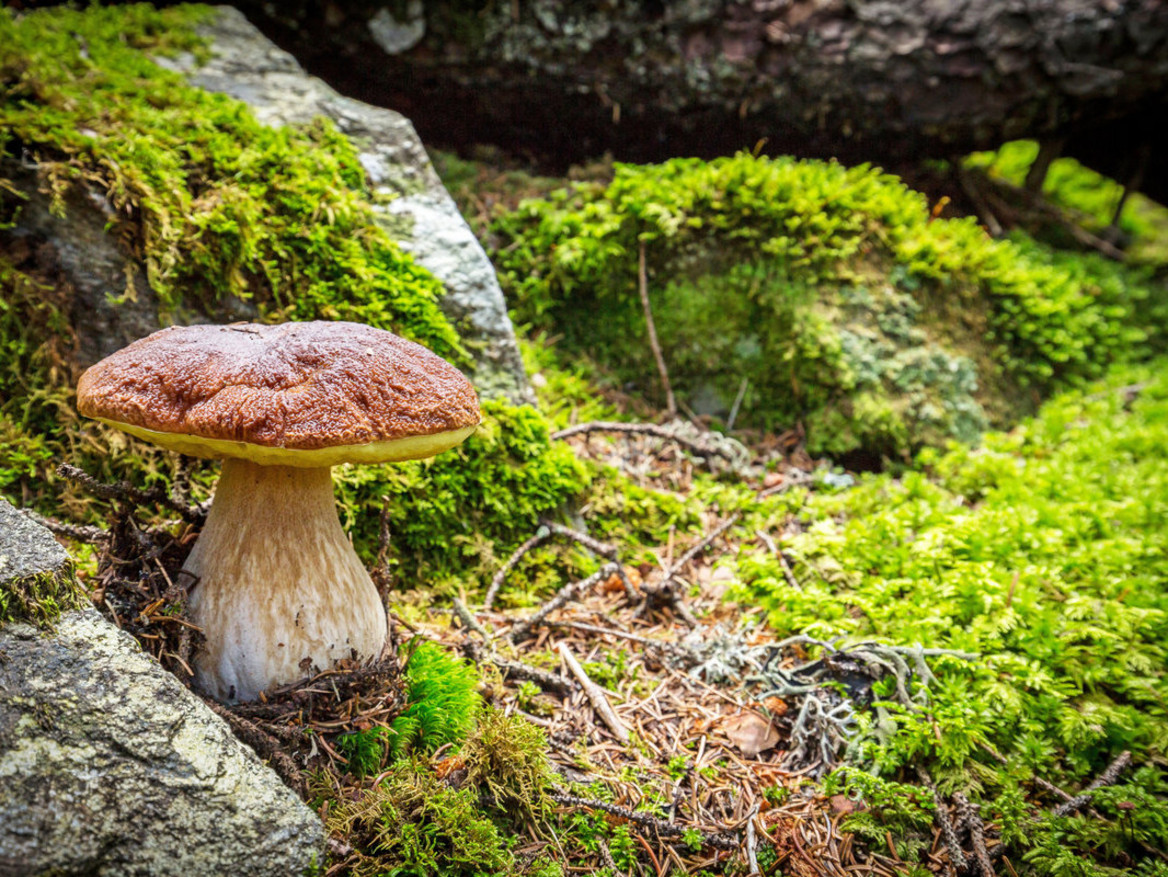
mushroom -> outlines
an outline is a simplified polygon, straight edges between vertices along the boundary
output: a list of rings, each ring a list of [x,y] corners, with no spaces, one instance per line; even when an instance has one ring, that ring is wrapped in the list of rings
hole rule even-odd
[[[215,698],[228,701],[254,700],[266,689],[304,677],[312,668],[327,669],[341,659],[378,657],[387,636],[386,614],[376,589],[340,525],[333,496],[331,467],[341,463],[377,463],[426,458],[459,444],[476,428],[481,416],[473,387],[457,369],[425,348],[382,330],[343,321],[288,324],[170,327],[135,342],[87,369],[77,386],[80,413],[181,454],[223,459],[222,471],[204,528],[183,569],[197,579],[189,599],[189,617],[205,634],[205,645],[195,657],[195,684]]]

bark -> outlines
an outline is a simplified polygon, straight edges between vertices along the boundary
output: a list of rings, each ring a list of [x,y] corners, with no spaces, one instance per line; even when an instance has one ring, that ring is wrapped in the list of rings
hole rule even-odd
[[[699,0],[669,3],[527,1],[447,3],[291,0],[280,5],[243,0],[246,13],[314,72],[349,94],[408,114],[427,143],[444,147],[491,142],[559,167],[608,152],[621,160],[650,161],[683,154],[713,155],[766,143],[765,151],[877,161],[890,166],[931,156],[944,158],[1023,137],[1067,140],[1065,154],[1082,155],[1101,170],[1118,175],[1123,145],[1155,142],[1168,105],[1168,5],[1159,0]],[[1145,177],[1145,192],[1166,184],[1156,168]]]

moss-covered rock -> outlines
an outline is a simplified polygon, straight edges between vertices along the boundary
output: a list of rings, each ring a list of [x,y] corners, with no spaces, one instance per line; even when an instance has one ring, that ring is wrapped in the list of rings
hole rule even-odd
[[[611,183],[581,183],[521,206],[494,223],[495,253],[520,320],[562,334],[569,349],[588,352],[649,396],[657,394],[657,380],[640,301],[638,261],[643,247],[647,265],[647,288],[672,381],[687,405],[725,417],[739,393],[744,393],[738,424],[776,428],[804,424],[812,452],[897,454],[950,437],[973,439],[986,423],[1012,420],[1059,382],[1098,375],[1109,361],[1138,354],[1160,340],[1163,322],[1148,318],[1151,292],[1138,275],[1100,259],[1053,254],[1024,239],[995,242],[971,220],[936,220],[923,195],[873,168],[740,155],[707,162],[680,159],[653,166],[617,165]]]
[[[400,246],[385,226],[393,207],[437,182],[427,164],[412,175],[389,165],[393,150],[350,138],[329,120],[284,118],[282,128],[266,124],[240,100],[193,86],[184,74],[212,50],[199,28],[226,12],[194,6],[157,10],[145,6],[0,12],[0,344],[0,492],[55,514],[83,519],[95,516],[92,500],[55,478],[55,461],[69,460],[106,479],[168,484],[186,467],[178,458],[77,418],[71,392],[80,368],[109,350],[81,343],[94,335],[117,348],[155,321],[348,319],[388,329],[419,342],[465,368],[471,368],[480,338],[464,329],[478,318],[458,310],[458,326],[442,308],[444,284]],[[551,512],[584,487],[585,475],[567,449],[553,447],[541,418],[533,410],[501,401],[487,403],[483,428],[458,453],[430,463],[340,472],[345,515],[367,557],[374,553],[383,498],[393,496],[391,564],[405,588],[466,570],[466,552],[489,557],[498,542],[522,541],[541,515]],[[299,110],[335,102],[344,125],[354,127],[352,108],[319,82]],[[88,247],[64,239],[63,227],[90,229],[104,247],[97,268],[87,260]],[[288,57],[270,46],[272,75],[308,80]],[[196,492],[213,483],[215,466],[199,462],[192,467]],[[432,198],[412,205],[413,211],[435,210]],[[228,76],[232,65],[221,59],[215,75]]]
[[[61,612],[89,605],[74,575],[72,560],[49,532],[0,497],[0,626],[12,622],[24,622],[44,627],[53,623]]]

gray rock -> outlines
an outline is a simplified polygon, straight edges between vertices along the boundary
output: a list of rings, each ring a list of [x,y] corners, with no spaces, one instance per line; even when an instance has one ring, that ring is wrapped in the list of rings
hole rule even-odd
[[[228,94],[248,104],[259,119],[269,125],[307,124],[320,115],[329,118],[358,146],[361,161],[375,191],[383,224],[416,261],[440,279],[448,291],[441,304],[476,360],[472,381],[484,396],[503,395],[519,403],[532,401],[516,339],[492,264],[437,176],[410,121],[398,113],[341,96],[322,81],[307,74],[291,55],[279,49],[232,7],[217,7],[215,18],[200,29],[210,40],[214,57],[200,67],[191,55],[155,59],[158,63],[186,74],[192,83],[210,91]]]
[[[64,612],[49,631],[16,622],[0,626],[0,877],[49,874],[135,875],[299,875],[321,860],[323,827],[316,815],[255,756],[206,705],[142,652],[134,641],[91,608]],[[48,533],[0,500],[0,592],[43,575],[70,575],[68,557]]]
[[[70,559],[67,553],[46,529],[30,519],[0,497],[0,588],[8,587],[12,582],[42,575],[58,576],[68,574]]]

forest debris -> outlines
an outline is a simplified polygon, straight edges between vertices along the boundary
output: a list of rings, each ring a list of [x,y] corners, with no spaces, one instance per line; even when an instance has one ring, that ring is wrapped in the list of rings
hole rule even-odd
[[[559,653],[570,671],[579,682],[596,712],[621,743],[627,745],[630,739],[630,733],[614,711],[603,690],[589,677],[565,643],[561,642],[559,646]]]
[[[489,611],[507,575],[526,554],[550,537],[552,531],[548,527],[541,525],[534,535],[521,544],[495,573],[489,586],[482,605],[482,611]]]
[[[950,863],[953,868],[959,870],[964,870],[967,863],[965,855],[960,843],[952,820],[948,812],[949,808],[925,767],[917,766],[918,779],[930,790],[933,797],[935,809],[934,816],[934,823],[939,829],[949,856]]]
[[[552,792],[549,797],[557,803],[566,806],[598,810],[650,829],[662,837],[675,838],[685,833],[685,827],[631,809],[599,800],[582,798],[561,792]],[[728,832],[711,833],[699,832],[703,844],[720,849],[735,850],[740,846],[739,840]]]
[[[592,421],[563,429],[551,434],[551,439],[562,440],[579,435],[586,435],[596,432],[648,435],[673,442],[701,457],[721,457],[737,470],[749,460],[750,454],[741,443],[720,433],[702,432],[682,421],[674,421],[665,425],[635,422],[603,421]]]
[[[979,806],[970,802],[962,792],[956,792],[953,796],[959,818],[969,832],[975,859],[982,877],[996,877],[986,846],[984,832],[984,826],[979,813]]]
[[[31,509],[25,508],[18,511],[55,534],[82,543],[96,545],[102,543],[110,537],[109,531],[100,527],[66,523],[40,514]]]
[[[722,723],[722,732],[740,751],[745,757],[753,758],[777,745],[780,739],[779,732],[772,721],[753,710],[744,710],[738,714],[728,717]]]

